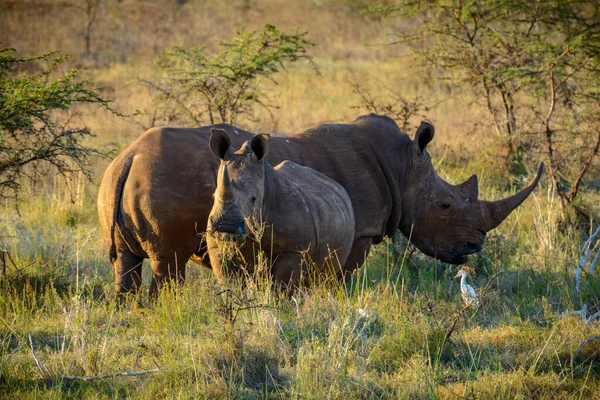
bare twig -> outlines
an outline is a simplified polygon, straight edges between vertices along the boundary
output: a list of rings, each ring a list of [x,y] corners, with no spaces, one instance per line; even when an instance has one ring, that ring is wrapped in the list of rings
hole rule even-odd
[[[222,303],[220,309],[221,312],[231,326],[234,326],[239,316],[240,312],[248,310],[260,308],[263,309],[275,309],[276,307],[271,306],[258,303],[259,304],[252,304],[257,300],[248,298],[244,295],[240,296],[235,293],[230,289],[226,289],[216,294],[218,297],[226,293],[226,298]]]
[[[591,152],[587,158],[584,162],[584,164],[574,182],[572,185],[571,191],[567,195],[567,199],[571,204],[577,195],[580,185],[584,176],[590,168],[600,149],[600,131],[599,129],[595,145]]]

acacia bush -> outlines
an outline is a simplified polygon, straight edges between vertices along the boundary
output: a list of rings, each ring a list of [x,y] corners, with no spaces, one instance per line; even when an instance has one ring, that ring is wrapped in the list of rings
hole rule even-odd
[[[379,84],[385,88],[384,95],[377,96],[364,84],[364,80],[355,77],[349,83],[354,93],[359,96],[360,102],[356,108],[364,108],[372,112],[386,115],[394,119],[402,131],[406,133],[411,131],[410,120],[417,116],[420,111],[427,109],[426,101],[423,97],[419,96],[410,97],[400,92]]]
[[[49,167],[54,167],[59,174],[66,178],[76,171],[81,171],[90,178],[93,156],[107,156],[103,152],[86,145],[85,140],[94,135],[88,127],[75,126],[70,122],[76,106],[84,104],[98,105],[117,115],[122,115],[109,106],[110,101],[102,98],[97,88],[92,86],[90,81],[78,79],[76,69],[62,73],[58,72],[60,66],[70,58],[66,55],[59,55],[55,52],[31,57],[16,57],[14,48],[0,48],[0,198],[17,198],[24,180],[37,181]],[[40,72],[18,74],[17,70],[40,70],[39,64],[48,63]]]
[[[142,83],[155,90],[157,107],[152,123],[158,118],[163,119],[170,123],[194,124],[198,125],[208,122],[212,124],[219,122],[234,124],[240,115],[254,120],[254,106],[258,105],[268,111],[276,107],[260,87],[260,81],[266,79],[276,82],[272,76],[284,67],[284,62],[293,62],[303,59],[315,66],[305,47],[312,44],[304,39],[307,32],[284,33],[268,23],[262,30],[245,33],[238,33],[231,41],[221,44],[223,50],[216,54],[207,54],[206,47],[199,47],[188,49],[178,46],[167,48],[155,61],[161,75],[151,80],[143,79]]]

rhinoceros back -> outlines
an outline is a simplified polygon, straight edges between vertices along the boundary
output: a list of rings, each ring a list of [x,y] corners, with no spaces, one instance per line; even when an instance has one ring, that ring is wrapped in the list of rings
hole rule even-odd
[[[338,183],[312,168],[305,167],[290,161],[285,161],[274,167],[278,174],[284,176],[287,184],[292,186],[297,190],[296,195],[301,203],[299,207],[286,211],[286,215],[297,220],[285,221],[293,226],[297,224],[306,224],[311,225],[314,231],[313,240],[308,247],[314,260],[321,260],[328,256],[330,252],[335,251],[339,260],[343,264],[351,248],[355,231],[355,219],[351,200],[345,189]]]
[[[119,232],[130,249],[139,256],[152,258],[169,256],[177,253],[177,258],[187,260],[198,248],[200,241],[198,234],[204,231],[214,190],[218,161],[208,150],[209,133],[205,129],[169,128],[152,128],[143,134],[112,162],[107,169],[100,188],[98,200],[100,219],[107,241],[111,245],[110,258],[114,256],[115,235]],[[241,141],[245,132],[240,131],[239,135],[231,135]],[[227,124],[228,129],[235,129]]]

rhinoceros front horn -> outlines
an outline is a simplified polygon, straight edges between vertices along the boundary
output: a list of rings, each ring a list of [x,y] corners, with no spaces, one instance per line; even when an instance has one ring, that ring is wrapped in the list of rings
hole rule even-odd
[[[234,200],[233,193],[231,187],[231,180],[229,174],[227,165],[223,165],[220,169],[218,174],[217,181],[216,198],[215,200],[222,202],[229,202]]]
[[[495,202],[482,201],[483,205],[484,219],[484,229],[486,232],[495,228],[515,209],[527,198],[537,185],[543,172],[544,167],[544,163],[542,162],[539,167],[536,176],[524,189],[510,197]]]

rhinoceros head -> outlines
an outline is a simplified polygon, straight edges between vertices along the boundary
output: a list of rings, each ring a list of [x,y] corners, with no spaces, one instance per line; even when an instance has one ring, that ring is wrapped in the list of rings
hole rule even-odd
[[[468,255],[480,251],[487,233],[496,227],[517,207],[524,201],[537,185],[543,171],[543,162],[539,167],[536,176],[528,186],[511,197],[497,201],[483,201],[478,199],[478,180],[476,175],[471,176],[466,182],[456,185],[449,184],[438,176],[434,169],[429,155],[426,150],[427,145],[434,137],[434,128],[430,123],[422,122],[409,149],[407,156],[407,171],[405,181],[405,188],[402,195],[402,214],[399,228],[406,237],[425,254],[445,262],[456,264],[464,263]]]
[[[265,189],[265,172],[264,159],[267,155],[269,150],[269,134],[257,134],[251,141],[247,141],[236,153],[230,153],[230,141],[224,130],[211,129],[210,148],[211,152],[221,160],[217,178],[217,185],[214,195],[213,207],[209,215],[208,230],[227,233],[245,235],[247,230],[247,220],[253,217],[260,218],[261,208],[263,204]]]

